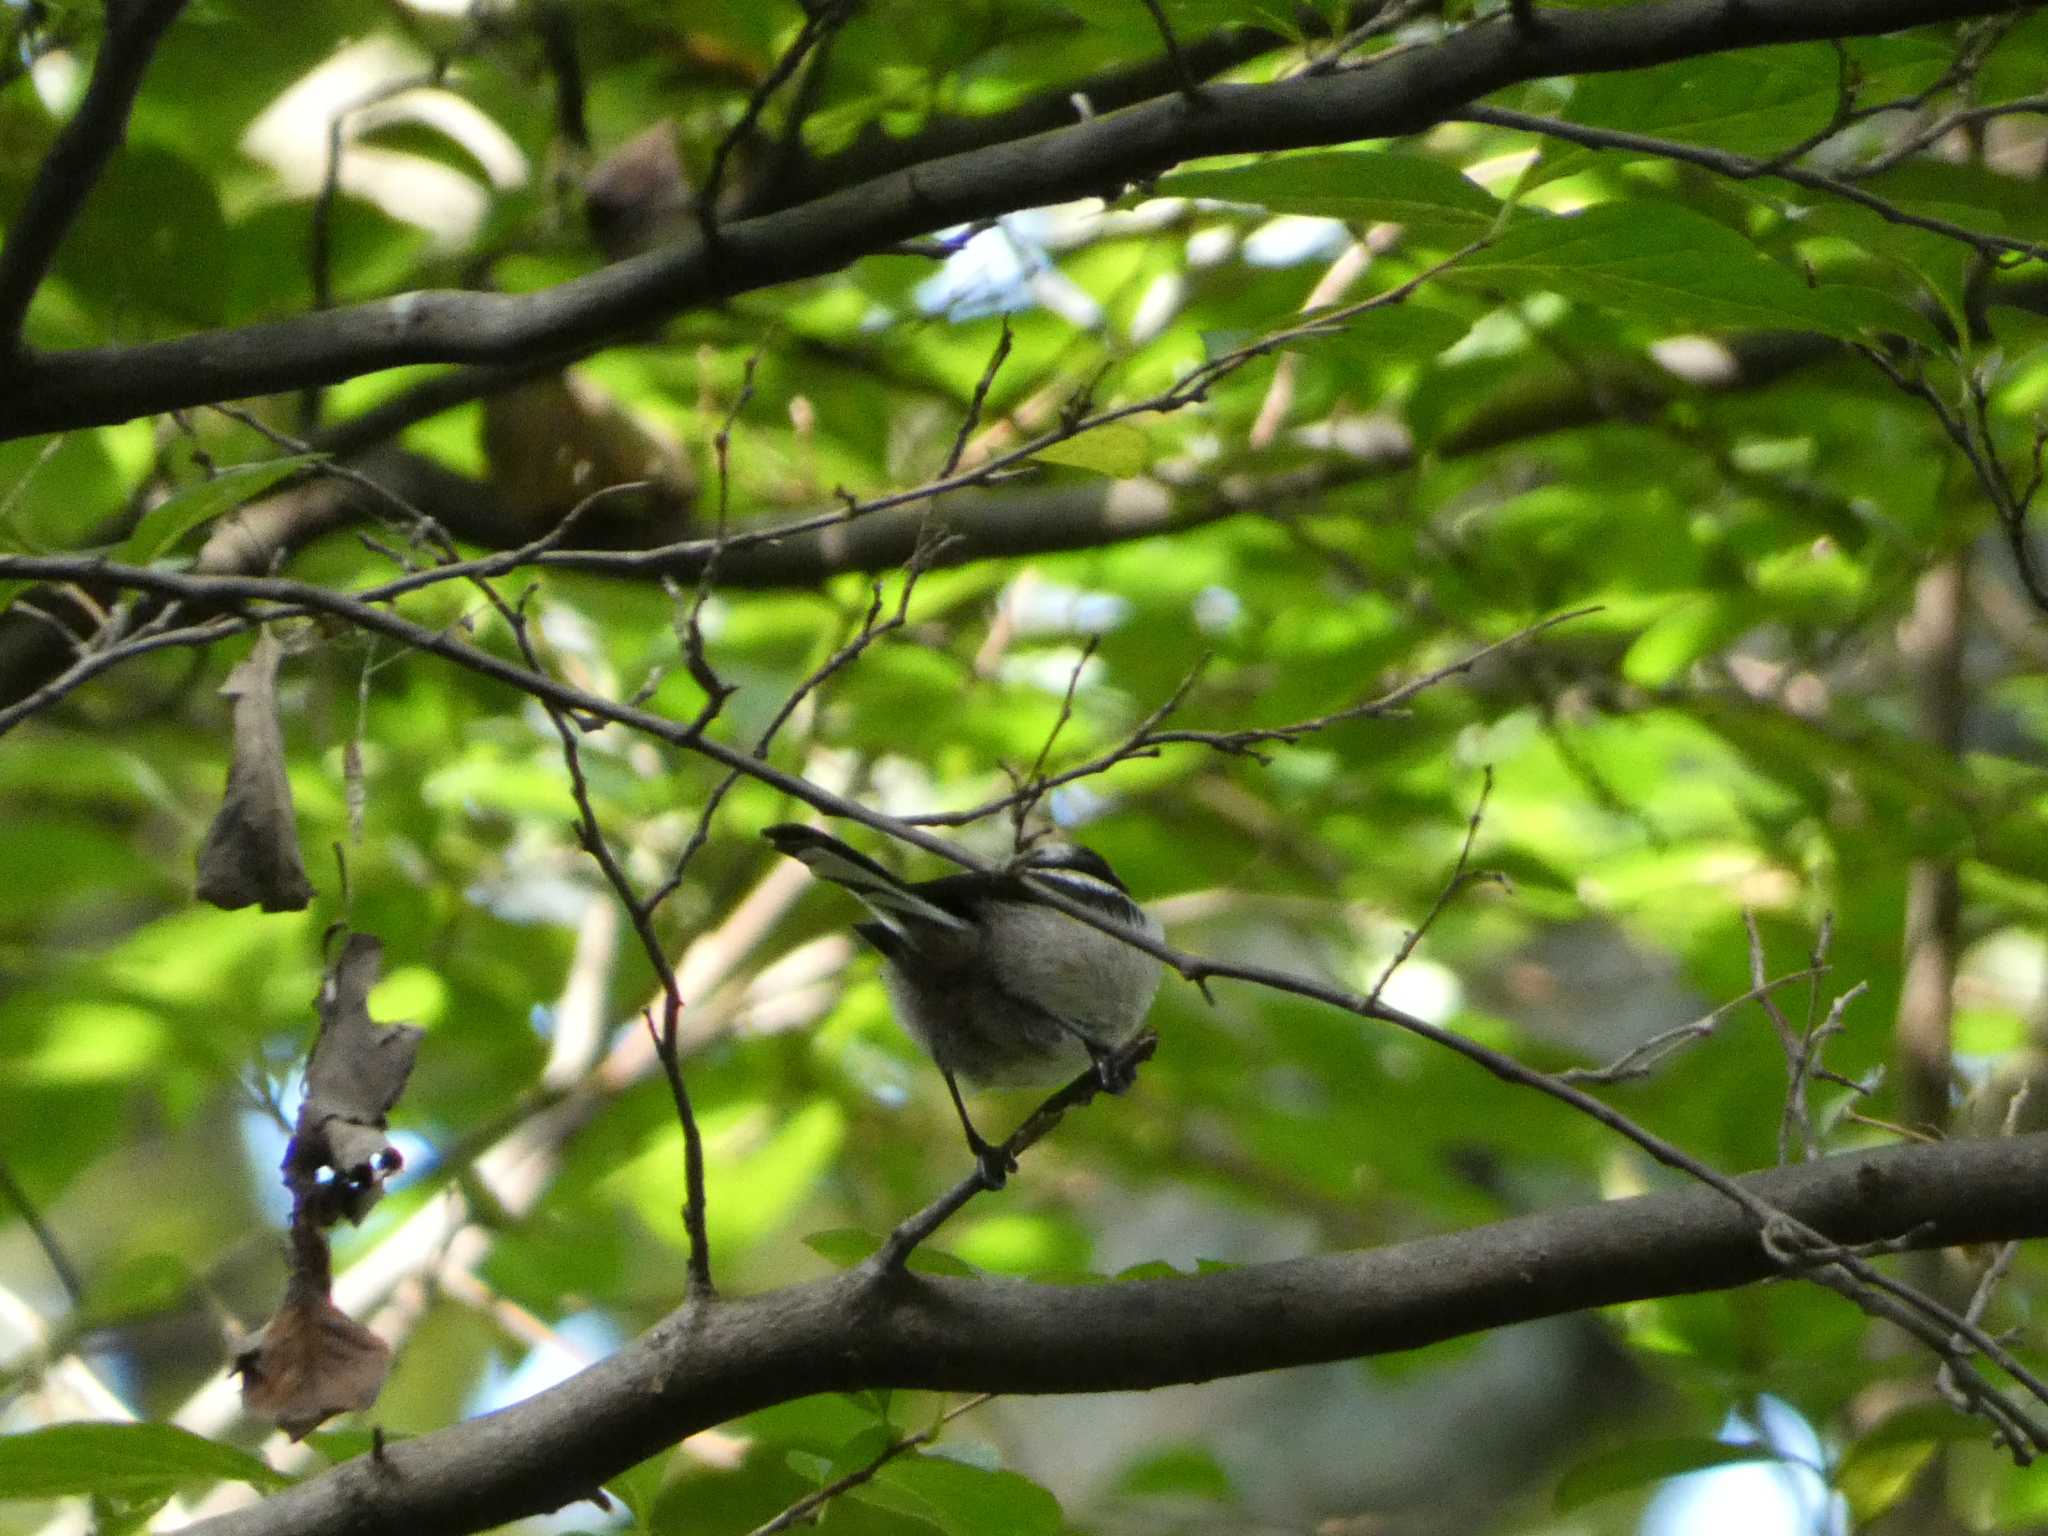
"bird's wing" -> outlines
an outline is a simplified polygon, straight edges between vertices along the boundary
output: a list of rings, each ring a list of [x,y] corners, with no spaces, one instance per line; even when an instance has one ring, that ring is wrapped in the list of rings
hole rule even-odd
[[[905,882],[877,862],[821,830],[796,824],[777,824],[762,832],[782,853],[803,863],[815,876],[846,887],[892,931],[903,934],[906,923],[934,926],[965,933],[972,926],[968,919],[919,894],[918,889]]]

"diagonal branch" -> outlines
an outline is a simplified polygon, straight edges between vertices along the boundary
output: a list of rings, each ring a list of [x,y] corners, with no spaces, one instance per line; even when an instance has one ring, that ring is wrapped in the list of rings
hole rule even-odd
[[[1497,108],[1475,107],[1452,114],[1449,120],[1467,121],[1554,138],[1592,149],[1611,150],[1691,164],[1735,180],[1774,178],[1857,204],[1889,222],[1926,231],[1963,244],[1987,259],[2011,256],[2048,261],[2048,247],[2039,242],[1970,229],[1946,220],[1913,212],[1847,180],[1786,163],[1783,157],[1764,160],[1703,146]]]
[[[1178,94],[1025,139],[926,162],[779,212],[720,225],[715,243],[696,236],[530,295],[433,290],[276,322],[160,342],[25,357],[0,386],[0,437],[109,423],[149,412],[329,383],[404,364],[439,362],[502,364],[602,344],[662,317],[738,294],[839,270],[856,258],[947,227],[1034,206],[1100,195],[1103,188],[1142,181],[1184,160],[1220,154],[1279,150],[1414,133],[1457,112],[1476,98],[1525,80],[1563,74],[1630,69],[1734,48],[1882,32],[2001,10],[1999,0],[1750,0],[1650,0],[1618,10],[1547,12],[1541,29],[1521,31],[1508,22],[1482,23],[1369,68],[1255,84],[1206,86],[1204,111],[1190,112]]]
[[[128,117],[146,69],[160,39],[186,0],[111,0],[107,7],[107,28],[85,95],[42,163],[0,251],[0,349],[16,350],[28,308],[68,231],[110,158],[124,142]]]

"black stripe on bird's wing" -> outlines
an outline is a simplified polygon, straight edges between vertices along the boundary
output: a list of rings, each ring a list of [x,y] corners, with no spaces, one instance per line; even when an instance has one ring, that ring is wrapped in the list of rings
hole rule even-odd
[[[1061,895],[1089,906],[1134,928],[1143,926],[1143,910],[1123,891],[1091,876],[1063,870],[1034,869],[1027,871],[1030,881],[1041,882]],[[1019,880],[1020,885],[1029,883]]]
[[[800,861],[817,877],[844,886],[888,924],[916,921],[962,930],[970,925],[960,916],[926,899],[880,864],[828,834],[798,824],[781,824],[765,829],[763,834],[784,854]]]
[[[1045,906],[1030,884],[1039,880],[1064,897],[1084,903],[1132,927],[1143,927],[1143,911],[1126,893],[1096,878],[1079,872],[1038,868],[1018,872],[965,873],[920,883],[913,890],[933,904],[965,917],[972,917],[978,907],[992,901]]]

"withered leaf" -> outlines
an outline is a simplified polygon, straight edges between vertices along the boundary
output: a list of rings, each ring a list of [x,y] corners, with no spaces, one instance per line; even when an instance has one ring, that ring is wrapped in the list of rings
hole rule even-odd
[[[266,912],[303,910],[314,894],[302,860],[285,760],[276,687],[283,646],[267,628],[261,631],[252,652],[231,671],[220,692],[233,699],[232,752],[225,794],[197,858],[199,898],[229,911],[257,904]]]
[[[265,1327],[254,1346],[237,1356],[231,1368],[242,1376],[242,1397],[245,1410],[276,1423],[296,1441],[335,1414],[368,1408],[374,1403],[389,1369],[392,1351],[382,1338],[338,1309],[323,1293],[295,1284],[280,1309]]]
[[[333,1179],[321,1187],[323,1225],[341,1217],[358,1222],[379,1197],[383,1178],[403,1163],[385,1134],[386,1116],[401,1095],[413,1067],[422,1031],[408,1024],[379,1024],[370,1017],[366,1000],[381,970],[381,943],[371,935],[351,934],[323,981],[318,1003],[321,1025],[306,1071],[306,1090],[284,1166],[286,1181],[302,1199],[321,1170],[329,1170]]]

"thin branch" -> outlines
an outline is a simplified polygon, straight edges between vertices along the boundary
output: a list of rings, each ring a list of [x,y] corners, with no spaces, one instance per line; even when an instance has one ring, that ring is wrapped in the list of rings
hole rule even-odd
[[[1447,120],[1472,122],[1545,136],[1595,149],[1608,149],[1688,163],[1737,180],[1771,177],[1855,203],[1891,223],[1916,228],[1962,243],[1989,260],[2008,255],[2048,262],[2048,244],[1970,229],[1952,222],[1911,211],[1839,177],[1785,163],[1780,159],[1764,160],[1708,147],[1491,107],[1465,107],[1448,116]]]
[[[690,540],[643,550],[577,556],[578,568],[628,572],[661,571],[680,560],[703,561],[718,553],[777,544],[792,537],[831,529],[899,507],[930,502],[950,492],[987,486],[1008,478],[1046,449],[1103,426],[1144,415],[1170,414],[1205,400],[1217,384],[1258,359],[1308,339],[1338,333],[1345,321],[1405,302],[1427,284],[1486,245],[1483,239],[1461,248],[1399,284],[1367,298],[1285,326],[1190,368],[1164,389],[1138,400],[1098,410],[1087,410],[1085,397],[1055,425],[1004,452],[988,456],[964,471],[956,461],[930,481],[863,499],[846,494],[840,509],[722,538]],[[993,371],[986,373],[972,410],[977,415]],[[999,365],[1006,350],[1000,344],[993,365]]]
[[[1483,767],[1482,786],[1468,821],[1464,838],[1452,870],[1423,919],[1406,933],[1401,944],[1383,969],[1367,997],[1368,1005],[1377,1005],[1386,986],[1396,972],[1411,956],[1423,938],[1469,880],[1490,878],[1502,882],[1505,877],[1496,873],[1482,872],[1468,876],[1469,860],[1494,783],[1493,767],[1489,764]]]
[[[1178,84],[1181,97],[1190,108],[1201,109],[1207,104],[1201,87],[1184,56],[1173,28],[1158,0],[1142,0],[1161,37],[1169,63]]]
[[[1031,768],[1021,781],[1020,790],[1036,786],[1035,792],[1024,794],[1010,807],[1014,844],[1022,848],[1026,822],[1044,794],[1046,786],[1045,767],[1049,755],[1063,730],[1072,718],[1076,693],[1081,679],[1100,646],[1100,634],[1090,634],[1071,670],[1056,717],[1041,745]]]
[[[1859,346],[1857,350],[1903,392],[1925,404],[1945,433],[1970,466],[1993,509],[2003,531],[2023,588],[2037,608],[2048,614],[2048,577],[2034,548],[2028,517],[2041,484],[2042,455],[2048,439],[2048,424],[2037,429],[2031,453],[2029,477],[2024,485],[2015,485],[1991,437],[1988,393],[1974,369],[1965,372],[1963,407],[1949,403],[1927,380],[1923,370],[1905,367],[1877,347]]]
[[[4,1158],[0,1158],[0,1193],[15,1209],[29,1229],[74,1308],[82,1307],[85,1297],[85,1285],[80,1271],[71,1260],[34,1202],[16,1179]]]
[[[1103,1066],[1093,1065],[1043,1101],[995,1151],[1013,1167],[1020,1155],[1050,1133],[1071,1109],[1085,1106],[1104,1091],[1103,1081],[1127,1081],[1157,1050],[1158,1038],[1149,1028],[1105,1056]],[[877,1276],[901,1272],[912,1252],[958,1211],[989,1187],[978,1166],[919,1212],[899,1224],[864,1266]]]
[[[1037,778],[1011,793],[960,811],[927,813],[904,818],[907,823],[920,826],[957,826],[969,824],[1028,801],[1037,800],[1056,787],[1101,774],[1130,759],[1156,756],[1161,746],[1183,744],[1203,745],[1218,752],[1268,761],[1255,747],[1267,743],[1292,745],[1335,724],[1392,715],[1413,698],[1452,677],[1465,674],[1491,656],[1519,646],[1550,629],[1601,610],[1596,605],[1551,616],[1408,681],[1386,693],[1330,713],[1281,726],[1228,731],[1159,728],[1181,704],[1202,670],[1199,666],[1117,746],[1082,763],[1041,779]]]
[[[1694,1042],[1711,1036],[1726,1017],[1781,987],[1817,977],[1822,971],[1817,967],[1779,977],[1752,988],[1695,1021],[1652,1035],[1605,1066],[1597,1069],[1569,1068],[1556,1074],[1561,1081],[1582,1086],[1610,1084],[1636,1080],[1648,1076],[1663,1061]]]
[[[2017,1241],[2008,1241],[1999,1248],[1980,1276],[1966,1306],[1964,1317],[1971,1324],[1981,1324],[1992,1300],[2017,1257],[2020,1245]],[[2001,1133],[2008,1138],[2016,1136],[2021,1117],[2032,1091],[2031,1084],[2023,1079],[2007,1105]],[[1943,1397],[1965,1408],[1969,1406],[1968,1398],[1957,1383],[1949,1362],[1944,1361],[1937,1373],[1936,1386]],[[1958,1336],[1951,1339],[1951,1347],[1959,1352],[1966,1341]]]
[[[590,141],[586,110],[587,94],[576,34],[574,8],[563,0],[543,0],[534,7],[533,24],[550,77],[554,80],[555,130],[564,144],[579,152],[589,149]]]
[[[808,1523],[830,1501],[871,1480],[890,1462],[935,1441],[946,1427],[956,1419],[992,1400],[994,1393],[982,1392],[946,1410],[925,1430],[892,1442],[862,1467],[848,1473],[796,1502],[769,1521],[755,1528],[749,1536],[773,1536],[798,1524]]]
[[[720,234],[715,215],[733,153],[753,137],[759,119],[776,92],[794,75],[808,56],[851,18],[862,0],[817,0],[806,8],[806,17],[795,39],[751,93],[737,122],[716,146],[697,206],[701,231],[706,244],[715,244]]]
[[[688,1245],[687,1276],[689,1296],[704,1299],[714,1296],[706,1213],[706,1195],[702,1136],[682,1071],[677,1040],[683,1001],[676,975],[653,924],[653,905],[642,901],[602,830],[582,763],[579,729],[566,707],[554,700],[542,699],[542,704],[558,736],[578,815],[578,840],[597,865],[625,912],[659,981],[662,1015],[658,1028],[650,1010],[644,1017],[671,1092],[684,1144],[685,1199],[681,1210]],[[522,655],[536,674],[545,670],[535,649],[522,608],[503,609]]]
[[[70,666],[18,700],[0,709],[0,736],[4,736],[23,721],[47,709],[90,680],[141,655],[178,647],[202,647],[254,628],[259,620],[230,615],[178,628],[169,627],[177,609],[169,607],[122,639],[112,634],[87,646]]]
[[[108,0],[105,32],[84,97],[44,158],[0,248],[0,354],[19,350],[22,326],[31,303],[70,228],[105,167],[124,142],[128,119],[148,64],[160,40],[184,6],[186,0]]]

